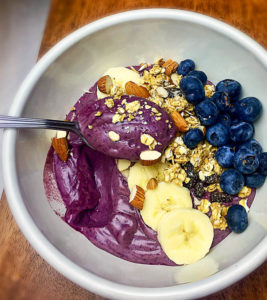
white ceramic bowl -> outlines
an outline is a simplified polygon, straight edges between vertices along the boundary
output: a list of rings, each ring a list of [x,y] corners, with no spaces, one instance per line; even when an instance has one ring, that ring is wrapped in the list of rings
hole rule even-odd
[[[105,297],[119,299],[193,299],[215,292],[235,282],[253,270],[265,260],[267,255],[267,203],[266,198],[267,184],[258,191],[249,215],[249,228],[241,235],[232,234],[212,250],[208,256],[194,265],[182,267],[152,266],[129,263],[94,247],[84,236],[72,229],[53,213],[47,202],[42,181],[43,166],[50,142],[49,133],[41,130],[21,131],[6,130],[4,135],[3,164],[6,191],[10,207],[20,228],[33,247],[55,268],[64,275],[81,286]],[[132,65],[144,61],[153,62],[155,58],[165,57],[179,60],[190,58],[196,62],[198,69],[205,71],[209,79],[215,82],[225,78],[234,78],[242,83],[244,96],[255,96],[261,99],[266,109],[267,55],[265,50],[246,35],[224,23],[199,14],[179,10],[157,9],[126,12],[108,17],[87,25],[68,36],[55,46],[37,63],[20,88],[14,100],[10,114],[36,117],[57,118],[63,119],[65,115],[84,90],[91,86],[108,67]],[[267,151],[267,116],[266,111],[256,125],[256,136]],[[186,284],[181,282],[194,281]]]

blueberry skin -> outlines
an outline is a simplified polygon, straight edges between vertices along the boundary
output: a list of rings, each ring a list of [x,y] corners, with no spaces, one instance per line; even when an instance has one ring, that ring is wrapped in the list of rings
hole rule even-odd
[[[235,125],[241,122],[241,120],[237,118],[231,118],[231,125]]]
[[[229,137],[229,129],[220,123],[216,123],[208,128],[206,134],[206,138],[209,143],[215,146],[222,146],[227,144]]]
[[[259,165],[259,160],[257,156],[251,151],[247,149],[241,149],[237,151],[234,156],[234,167],[239,171],[244,174],[251,174],[255,172],[258,169]]]
[[[254,154],[258,155],[263,152],[262,147],[259,142],[254,139],[252,139],[236,147],[236,150],[243,149],[248,149],[254,153]]]
[[[258,172],[263,175],[267,176],[267,152],[264,152],[258,155],[259,165]]]
[[[223,191],[228,194],[232,195],[236,195],[241,190],[244,185],[244,177],[238,170],[234,169],[228,169],[221,174],[220,181],[220,186]]]
[[[192,70],[194,71],[190,71],[188,74],[188,76],[193,76],[197,78],[201,81],[203,85],[207,82],[207,78],[206,74],[202,71],[196,70]]]
[[[194,128],[196,129],[191,129],[185,134],[184,138],[184,142],[187,147],[191,149],[195,148],[200,141],[204,139],[204,135],[202,131],[198,128]]]
[[[240,119],[247,122],[253,122],[257,119],[258,119],[261,114],[262,110],[262,105],[260,101],[257,98],[253,97],[247,97],[237,101],[235,104],[236,111]]]
[[[182,78],[180,82],[180,86],[181,90],[185,93],[185,97],[188,101],[194,105],[196,105],[200,102],[205,99],[205,93],[204,88],[200,80],[195,77],[191,76],[186,76]]]
[[[229,115],[230,114],[225,113],[221,113],[221,115],[220,113],[217,119],[217,123],[220,123],[225,126],[225,127],[230,128],[231,124],[231,119]]]
[[[225,79],[221,81],[216,85],[216,91],[223,92],[224,92],[229,96],[232,101],[234,101],[238,100],[239,97],[241,92],[241,85],[238,81],[230,79]]]
[[[212,97],[211,99],[216,105],[221,112],[226,112],[230,111],[232,105],[231,101],[229,97],[226,93],[222,92],[215,92]]]
[[[194,61],[190,60],[192,59],[187,59],[182,61],[181,61],[179,65],[178,64],[177,73],[180,75],[186,76],[184,75],[186,75],[191,71],[195,69],[195,65]]]
[[[247,213],[245,209],[242,205],[236,204],[237,205],[232,205],[228,210],[227,212],[226,219],[228,226],[230,229],[232,231],[236,233],[241,233],[247,228],[248,224],[248,218]]]
[[[233,119],[238,119],[238,115],[237,114],[235,105],[234,105],[230,106],[230,107],[228,111],[228,113],[233,121]]]
[[[231,126],[229,132],[231,140],[235,142],[236,143],[243,143],[249,140],[253,137],[254,132],[254,128],[252,124],[244,122],[240,122]]]
[[[208,100],[205,100],[201,102],[195,107],[195,112],[203,125],[208,126],[214,124],[216,121],[219,113],[217,107],[212,101]]]
[[[264,184],[266,176],[259,174],[261,173],[256,172],[245,176],[245,185],[252,188],[258,188],[262,186]]]
[[[219,148],[215,154],[215,157],[217,161],[219,164],[220,165],[225,168],[229,168],[233,166],[234,158],[234,151],[231,147],[227,146],[223,146]]]

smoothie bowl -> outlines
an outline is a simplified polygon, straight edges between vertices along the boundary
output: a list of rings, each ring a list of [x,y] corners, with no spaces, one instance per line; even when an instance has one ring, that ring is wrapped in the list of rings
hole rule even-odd
[[[39,131],[6,131],[4,143],[4,167],[7,196],[14,215],[24,234],[39,253],[60,272],[83,287],[109,298],[120,299],[191,299],[207,295],[233,283],[251,271],[266,259],[266,222],[267,204],[265,198],[265,157],[257,152],[266,151],[265,83],[267,78],[267,54],[260,46],[243,34],[222,23],[201,15],[182,11],[156,9],[128,12],[106,18],[84,27],[67,37],[44,56],[29,75],[16,96],[10,114],[60,119],[77,120],[84,135],[98,152],[85,147],[78,138],[71,134]],[[252,109],[244,110],[244,105]]]

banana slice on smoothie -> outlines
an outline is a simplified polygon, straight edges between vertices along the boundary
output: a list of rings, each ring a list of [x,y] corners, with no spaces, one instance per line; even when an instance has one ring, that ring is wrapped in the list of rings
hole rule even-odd
[[[158,240],[167,256],[177,264],[191,264],[201,259],[208,253],[212,243],[214,235],[213,227],[207,215],[195,209],[189,209],[183,208],[173,210],[163,215],[158,225]]]
[[[174,183],[170,183],[160,182],[155,190],[148,190],[145,195],[145,199],[143,208],[141,211],[141,215],[146,225],[157,231],[160,220],[164,214],[175,209],[180,208],[192,208],[192,202],[188,188],[180,187]]]
[[[141,187],[145,190],[148,182],[151,178],[158,178],[159,172],[163,167],[161,163],[150,166],[142,166],[140,162],[136,162],[130,169],[128,180],[128,186],[130,190],[131,191],[134,186],[137,185]]]
[[[115,67],[107,70],[103,75],[103,76],[108,75],[110,76],[112,80],[114,85],[119,86],[124,89],[125,88],[125,84],[129,81],[131,81],[137,84],[139,84],[140,79],[140,75],[136,72],[130,69],[123,67]],[[107,95],[107,94],[102,93],[98,88],[97,90],[97,98],[100,99],[108,96]]]

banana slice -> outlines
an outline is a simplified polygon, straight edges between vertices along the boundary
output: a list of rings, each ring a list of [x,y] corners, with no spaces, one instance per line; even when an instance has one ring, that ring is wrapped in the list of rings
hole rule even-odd
[[[192,202],[188,188],[180,187],[174,183],[170,183],[160,182],[155,190],[148,190],[145,195],[145,199],[143,208],[141,211],[141,215],[146,225],[157,231],[159,222],[163,215],[172,210],[179,208],[192,208]]]
[[[126,82],[131,81],[137,84],[139,84],[140,79],[140,75],[136,72],[127,68],[123,67],[115,67],[107,70],[103,75],[109,75],[112,79],[114,86],[119,86],[123,89],[125,89],[125,86]],[[108,96],[105,94],[99,91],[99,89],[97,89],[97,98],[100,99]]]
[[[158,238],[163,250],[169,258],[178,264],[191,264],[203,258],[208,252],[212,243],[214,235],[213,227],[207,215],[195,209],[189,209],[184,208],[173,210],[163,215],[158,225]]]
[[[128,180],[128,186],[130,190],[131,191],[134,186],[137,185],[141,187],[145,190],[148,182],[151,178],[156,178],[158,179],[160,173],[166,165],[161,163],[156,164],[151,166],[142,166],[140,162],[136,162],[130,169]]]

